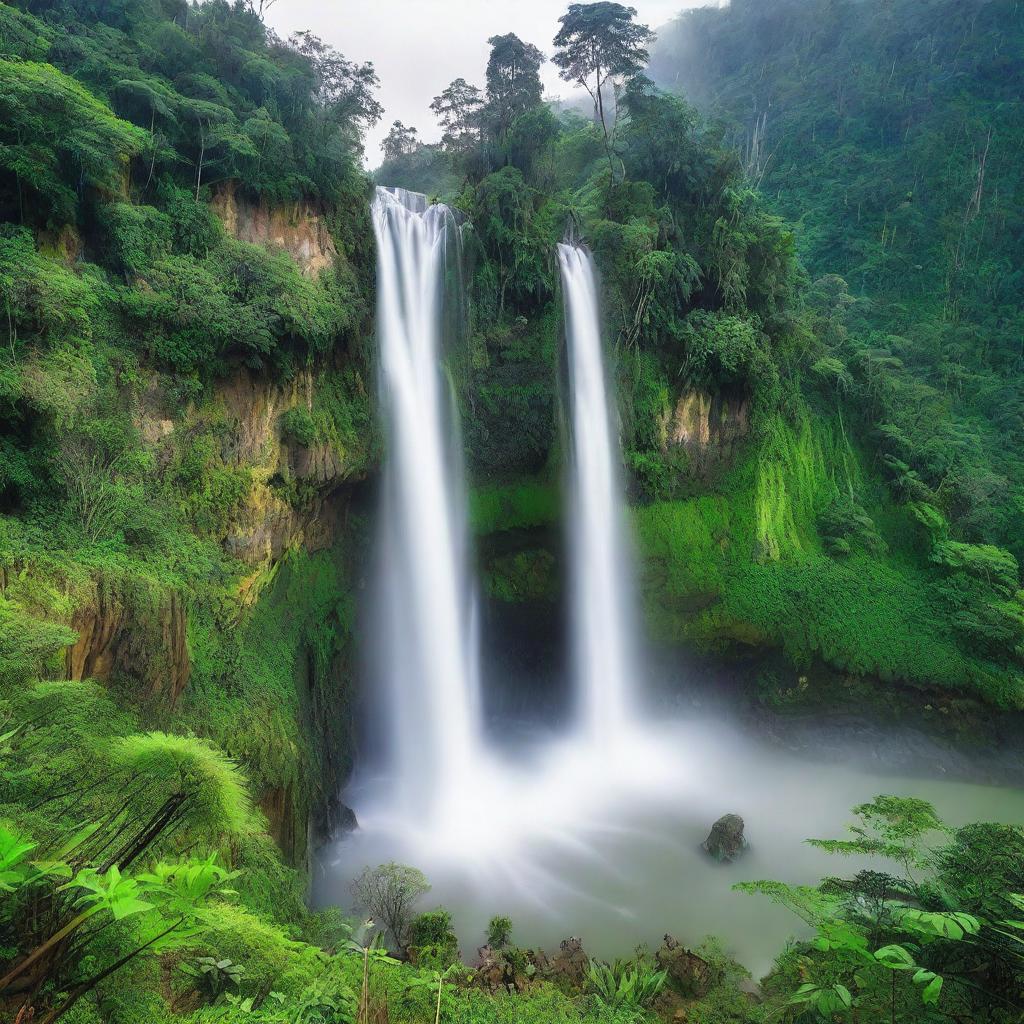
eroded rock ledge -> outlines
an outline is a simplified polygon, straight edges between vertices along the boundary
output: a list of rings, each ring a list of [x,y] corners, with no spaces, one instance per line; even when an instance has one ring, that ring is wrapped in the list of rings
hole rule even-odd
[[[750,432],[750,401],[748,397],[717,392],[713,394],[691,389],[682,392],[671,409],[662,415],[658,424],[662,451],[667,452],[674,448],[685,449],[695,470],[700,473],[731,460],[740,444]]]
[[[240,241],[283,249],[294,258],[305,275],[314,277],[322,270],[332,265],[337,253],[333,240],[326,226],[322,212],[312,202],[304,201],[269,206],[265,201],[255,202],[237,193],[234,182],[229,182],[219,189],[211,203],[211,207],[221,220],[227,232]]]

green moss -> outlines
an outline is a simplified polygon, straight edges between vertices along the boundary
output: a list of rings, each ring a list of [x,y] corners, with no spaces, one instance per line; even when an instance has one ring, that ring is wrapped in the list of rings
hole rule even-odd
[[[514,602],[537,600],[552,600],[558,591],[559,583],[554,555],[543,549],[526,549],[492,559],[485,568],[484,585],[488,594],[503,601]]]
[[[501,531],[542,526],[557,521],[561,514],[560,495],[558,490],[549,485],[531,481],[478,487],[471,491],[469,499],[471,529],[478,535],[485,535]]]
[[[285,411],[280,418],[280,429],[284,440],[305,447],[311,447],[318,441],[318,433],[316,424],[310,412],[304,407],[299,405]]]

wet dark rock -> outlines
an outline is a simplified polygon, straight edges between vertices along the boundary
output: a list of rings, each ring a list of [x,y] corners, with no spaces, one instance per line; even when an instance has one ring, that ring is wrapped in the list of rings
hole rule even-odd
[[[566,992],[583,990],[587,982],[589,966],[589,958],[582,946],[582,940],[577,937],[571,937],[561,942],[559,952],[549,959],[542,951],[538,951],[536,963],[538,973],[544,978]]]
[[[744,836],[744,823],[742,818],[735,814],[726,814],[715,822],[710,833],[702,845],[704,850],[713,858],[720,862],[732,862],[745,850],[748,844]]]
[[[354,811],[336,796],[331,796],[327,801],[325,813],[320,825],[318,839],[323,843],[327,843],[339,837],[355,831],[360,827]]]
[[[662,946],[657,950],[656,959],[659,967],[667,973],[667,989],[681,996],[691,999],[703,999],[719,979],[715,968],[706,960],[683,946],[671,934],[665,934]]]

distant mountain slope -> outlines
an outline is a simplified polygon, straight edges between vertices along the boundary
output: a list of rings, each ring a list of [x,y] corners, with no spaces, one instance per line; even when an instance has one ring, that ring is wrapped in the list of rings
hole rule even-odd
[[[839,274],[853,295],[838,298],[833,323],[845,333],[836,350],[871,400],[860,405],[884,455],[903,465],[904,487],[924,485],[964,539],[1002,543],[1020,553],[1023,467],[1017,452],[1024,437],[1024,397],[1022,391],[1024,260],[1024,105],[1024,6],[1011,0],[735,0],[728,8],[688,11],[660,33],[649,68],[655,80],[724,119],[747,164],[748,175],[798,228],[799,251],[812,276]]]

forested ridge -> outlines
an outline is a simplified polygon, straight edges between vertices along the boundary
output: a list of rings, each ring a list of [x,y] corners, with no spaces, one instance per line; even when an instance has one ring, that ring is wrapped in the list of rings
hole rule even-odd
[[[949,519],[956,540],[1003,545],[1019,556],[1021,401],[1021,289],[1020,54],[1024,14],[1016,2],[961,4],[907,1],[888,4],[864,2],[783,2],[770,9],[751,2],[684,14],[662,32],[650,66],[655,80],[682,92],[722,123],[742,154],[746,169],[776,210],[795,224],[801,259],[831,293],[824,297],[831,332],[826,342],[851,375],[846,396],[859,406],[862,427],[895,493],[929,501]]]
[[[611,200],[593,190],[604,140],[596,133],[586,162],[573,165],[571,113],[545,148],[540,130],[473,148],[468,130],[445,136],[449,152],[462,137],[464,189],[439,150],[392,131],[393,156],[378,178],[440,192],[464,207],[499,279],[499,303],[516,302],[515,284],[527,276],[532,286],[516,312],[535,321],[551,265],[531,240],[546,231],[548,248],[571,215],[599,256],[618,361],[620,407],[646,572],[649,617],[662,636],[711,648],[777,645],[835,701],[835,670],[848,681],[865,676],[970,692],[1003,705],[1018,704],[1020,683],[1019,524],[1019,104],[1011,101],[1019,84],[1020,11],[1015,4],[899,4],[865,17],[870,4],[742,4],[685,13],[653,42],[649,74],[682,97],[679,103],[634,81],[609,100]],[[501,436],[501,473],[513,466],[510,439],[534,443],[533,466],[524,454],[520,466],[534,477],[551,448],[541,437],[556,380],[534,376],[551,355],[514,348],[518,371],[495,340],[484,338],[470,420]],[[768,664],[761,675],[768,700],[800,700],[788,670]],[[488,108],[461,80],[463,119]],[[514,590],[505,554],[494,587]],[[487,457],[487,433],[471,446],[471,458]],[[484,294],[477,301],[481,324],[494,321]],[[499,183],[505,204],[498,219],[492,212]]]
[[[1021,104],[1022,7],[1011,0],[784,0],[687,13],[657,36],[619,4],[571,5],[553,42],[495,35],[483,82],[459,78],[430,103],[444,138],[429,146],[396,121],[372,176],[363,169],[363,133],[382,116],[373,65],[354,63],[309,32],[279,39],[246,0],[19,0],[0,10],[0,1019],[87,1024],[238,1022],[568,1022],[1019,1019],[1024,838],[1014,825],[945,826],[925,802],[885,796],[855,809],[853,839],[819,841],[832,852],[877,854],[892,867],[801,889],[763,881],[747,887],[792,909],[817,937],[787,946],[755,998],[742,991],[745,972],[712,939],[693,954],[671,943],[604,966],[570,944],[551,957],[514,944],[514,922],[496,916],[474,969],[443,908],[420,913],[429,885],[415,869],[385,864],[352,893],[366,924],[305,904],[313,847],[346,817],[337,797],[358,752],[353,720],[359,618],[382,445],[374,389],[374,246],[368,207],[374,182],[420,190],[460,213],[467,324],[446,355],[461,412],[479,569],[487,603],[547,625],[560,614],[565,357],[555,244],[568,233],[585,241],[599,265],[647,627],[667,659],[701,655],[743,674],[745,699],[774,713],[828,706],[931,722],[940,733],[988,743],[990,723],[1021,709],[1024,612],[1019,573],[1022,519]],[[545,102],[537,69],[553,58],[569,88],[589,91],[586,115]]]

